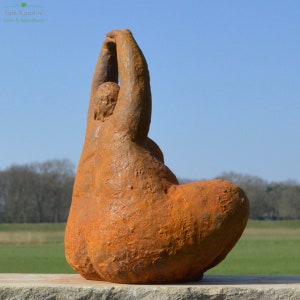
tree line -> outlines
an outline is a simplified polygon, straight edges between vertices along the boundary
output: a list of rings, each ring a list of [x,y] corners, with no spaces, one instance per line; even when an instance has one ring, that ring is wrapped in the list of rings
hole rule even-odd
[[[34,163],[22,165],[13,165],[4,170],[0,171],[0,223],[17,223],[66,222],[72,197],[72,192],[75,175],[75,166],[67,159],[61,160],[50,160],[40,163]],[[300,219],[300,183],[290,180],[282,182],[270,182],[255,176],[230,172],[221,174],[218,178],[229,180],[241,187],[245,192],[248,197],[250,204],[250,219],[267,220]],[[180,183],[187,183],[195,180],[185,179],[179,179]]]
[[[230,172],[231,173],[223,173],[221,177],[229,180],[235,183],[243,189],[248,197],[250,204],[250,219],[265,219],[278,220],[289,219],[291,220],[300,219],[300,185],[297,181],[289,180],[282,182],[272,182],[270,183],[258,177]]]
[[[74,165],[67,159],[61,160],[51,160],[40,163],[34,163],[23,165],[13,165],[5,170],[0,172],[0,223],[8,223],[6,222],[16,223],[65,222],[67,218],[72,196],[72,191],[74,180]]]

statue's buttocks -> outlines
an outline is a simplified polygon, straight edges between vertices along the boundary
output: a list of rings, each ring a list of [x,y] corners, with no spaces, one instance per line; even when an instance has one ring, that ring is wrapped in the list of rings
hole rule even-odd
[[[148,137],[151,115],[151,95],[149,74],[146,60],[129,30],[120,30],[109,33],[104,42],[96,67],[92,85],[85,141],[75,180],[72,203],[66,229],[65,242],[66,257],[71,266],[85,278],[122,283],[156,283],[181,282],[200,279],[205,271],[222,261],[240,237],[247,222],[248,212],[248,201],[243,191],[233,184],[222,180],[203,181],[179,186],[176,177],[165,164],[162,152],[156,143]]]

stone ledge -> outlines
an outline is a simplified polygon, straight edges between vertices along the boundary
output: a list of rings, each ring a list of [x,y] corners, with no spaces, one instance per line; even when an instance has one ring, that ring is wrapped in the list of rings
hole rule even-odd
[[[104,282],[88,281],[75,274],[0,274],[0,299],[8,299],[12,300],[27,299],[45,299],[49,300],[70,299],[143,299],[174,299],[178,300],[185,299],[228,299],[232,300],[237,299],[264,299],[268,300],[273,299],[287,299],[300,300],[300,276],[212,276],[206,275],[202,281],[198,282],[183,284],[151,285],[138,285],[116,284]]]

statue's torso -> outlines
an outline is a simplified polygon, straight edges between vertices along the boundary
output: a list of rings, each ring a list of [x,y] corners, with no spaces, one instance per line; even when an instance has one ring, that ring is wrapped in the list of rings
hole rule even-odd
[[[97,190],[96,194],[104,196],[108,199],[115,201],[119,199],[122,201],[127,197],[134,197],[136,201],[155,201],[158,196],[161,200],[162,195],[166,193],[169,187],[176,179],[173,173],[161,162],[152,155],[143,145],[139,145],[134,142],[128,137],[118,138],[119,133],[114,136],[110,141],[104,137],[102,141],[100,141],[95,161],[97,168],[95,180],[95,186]]]

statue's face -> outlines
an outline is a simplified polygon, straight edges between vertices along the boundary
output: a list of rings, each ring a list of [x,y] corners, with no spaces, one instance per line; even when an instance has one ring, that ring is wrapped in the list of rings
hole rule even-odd
[[[119,89],[119,86],[115,83],[111,82],[107,82],[100,85],[96,93],[94,100],[94,120],[99,120],[104,121],[111,115],[112,115],[114,109],[117,101]]]

